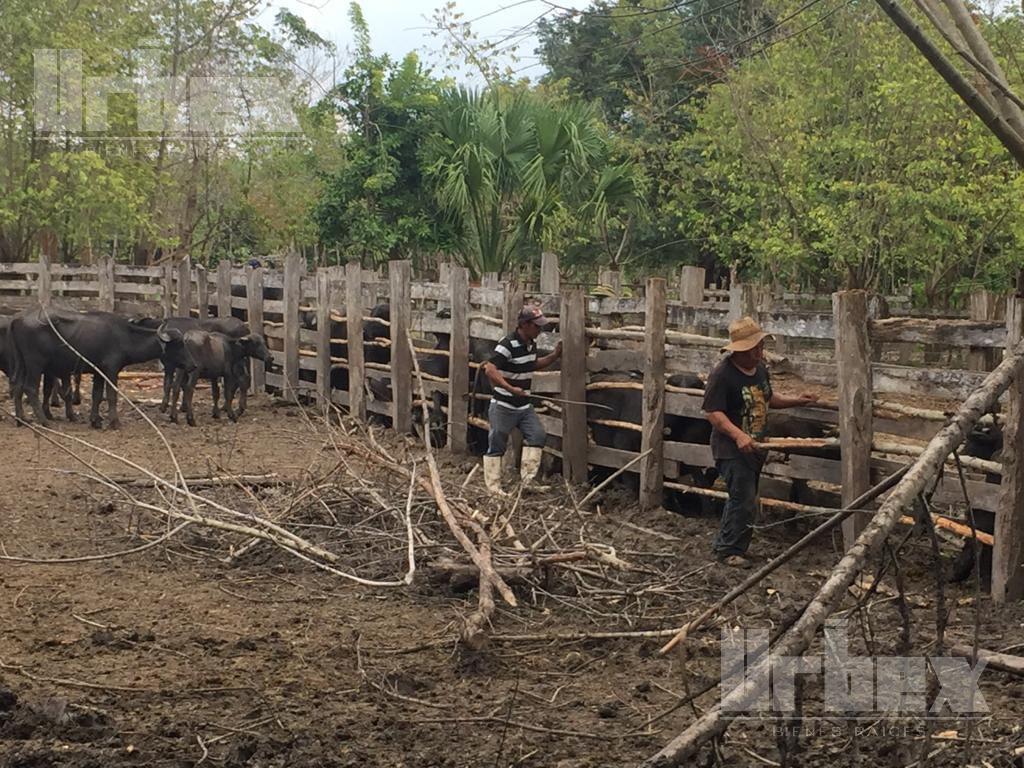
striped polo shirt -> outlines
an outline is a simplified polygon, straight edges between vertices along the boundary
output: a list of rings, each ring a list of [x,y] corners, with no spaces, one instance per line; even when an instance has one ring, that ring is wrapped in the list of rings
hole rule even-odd
[[[490,361],[497,368],[508,383],[529,392],[531,386],[532,374],[536,367],[536,343],[523,340],[516,331],[499,340]],[[530,402],[527,398],[514,395],[502,387],[494,386],[492,400],[507,408],[520,410],[530,407]]]

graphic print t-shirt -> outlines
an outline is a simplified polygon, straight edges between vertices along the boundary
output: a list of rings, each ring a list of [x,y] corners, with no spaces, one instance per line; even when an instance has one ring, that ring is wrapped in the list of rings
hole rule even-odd
[[[708,379],[702,408],[704,412],[723,411],[732,423],[756,440],[760,440],[767,436],[767,420],[769,403],[772,396],[772,389],[767,368],[761,363],[752,375],[747,375],[726,358],[717,365]],[[735,458],[743,456],[732,438],[715,430],[711,438],[712,453],[715,460]]]
[[[490,360],[510,385],[521,388],[529,394],[532,380],[532,374],[536,368],[536,344],[522,339],[516,331],[499,341]],[[529,407],[530,403],[529,398],[514,395],[503,387],[494,386],[492,398],[499,404],[510,409],[521,410]]]

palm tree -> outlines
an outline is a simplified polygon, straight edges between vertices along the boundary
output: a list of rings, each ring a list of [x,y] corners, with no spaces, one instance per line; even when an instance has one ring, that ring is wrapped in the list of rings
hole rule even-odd
[[[496,88],[481,92],[458,88],[444,93],[437,109],[438,130],[425,146],[425,168],[440,205],[459,233],[462,262],[476,278],[486,272],[504,273],[515,262],[538,250],[546,224],[558,212],[560,221],[572,221],[577,228],[602,227],[615,206],[630,207],[640,204],[632,165],[611,163],[610,137],[593,107],[579,102],[556,103],[533,91]]]

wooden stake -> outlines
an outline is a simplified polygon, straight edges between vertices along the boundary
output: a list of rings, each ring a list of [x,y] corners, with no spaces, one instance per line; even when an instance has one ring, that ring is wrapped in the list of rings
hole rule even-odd
[[[999,603],[1024,599],[1024,374],[1018,376],[1010,387],[1003,438],[1003,471],[1000,503],[995,522],[995,545],[993,554],[991,594],[994,602]],[[1014,296],[1007,301],[1008,343],[1015,346],[1024,338],[1024,297]]]
[[[231,288],[232,268],[231,261],[224,259],[217,264],[217,305],[219,318],[226,318],[232,316],[232,301]]]
[[[541,259],[541,268],[539,288],[541,294],[558,294],[560,286],[559,262],[557,254],[550,252],[543,252]]]
[[[642,510],[660,507],[662,503],[663,487],[663,460],[665,392],[665,338],[666,316],[666,284],[663,278],[648,278],[646,286],[645,313],[645,324],[648,334],[644,341],[644,366],[641,452],[647,454],[640,464],[640,503]]]
[[[291,251],[287,256],[285,262],[283,285],[284,358],[284,387],[283,398],[298,402],[299,392],[299,310],[301,295],[301,279],[304,272],[304,262],[297,252]]]
[[[209,297],[208,292],[209,286],[206,267],[198,263],[195,268],[195,275],[197,290],[197,297],[198,319],[203,320],[209,318]]]
[[[510,334],[516,327],[519,313],[524,305],[524,292],[521,286],[514,282],[506,282],[503,286],[503,294],[502,321],[505,332]],[[502,458],[502,467],[504,472],[514,472],[519,465],[522,451],[523,439],[520,430],[514,430],[508,437],[506,452]]]
[[[172,261],[168,261],[163,264],[163,272],[161,285],[162,289],[161,303],[164,317],[166,318],[174,316],[174,275],[175,269]]]
[[[586,315],[585,295],[581,289],[574,288],[562,293],[560,327],[563,346],[560,393],[567,399],[579,402],[586,400],[587,356],[587,343],[585,331]],[[563,471],[569,482],[577,484],[585,483],[587,479],[587,453],[588,433],[586,407],[579,405],[566,405],[562,411],[562,435]]]
[[[251,332],[263,336],[265,332],[264,325],[263,300],[263,268],[254,268],[250,266],[245,267],[247,303],[247,321]],[[264,393],[266,388],[265,363],[254,358],[251,362],[251,385],[252,393]]]
[[[394,260],[389,262],[390,300],[390,324],[392,387],[393,398],[392,407],[393,428],[401,434],[411,433],[412,385],[412,358],[406,339],[411,323],[411,262],[407,260]]]
[[[448,437],[450,449],[453,453],[461,454],[467,452],[467,434],[466,423],[470,405],[465,395],[469,392],[469,344],[470,330],[468,317],[469,301],[469,273],[465,267],[453,264],[449,267],[447,278],[450,294],[451,327],[449,365],[449,404]]]
[[[703,267],[689,266],[683,266],[681,269],[679,289],[680,301],[686,307],[699,307],[703,304],[706,275],[706,271]]]
[[[109,312],[113,312],[115,308],[114,263],[112,259],[108,256],[102,256],[97,261],[99,292],[99,309]]]
[[[183,317],[191,317],[191,264],[189,256],[187,254],[179,260],[177,267],[177,309],[176,316]]]
[[[845,507],[870,487],[870,464],[873,432],[872,381],[868,332],[868,294],[863,291],[845,291],[833,294],[833,307],[839,402],[839,423],[841,446],[842,484],[842,500]],[[848,550],[867,523],[868,516],[853,516],[843,523],[844,547]]]
[[[347,263],[345,270],[346,310],[346,334],[348,341],[349,391],[349,410],[351,415],[360,422],[365,422],[367,414],[366,405],[364,351],[362,342],[363,336],[362,267],[358,260]]]

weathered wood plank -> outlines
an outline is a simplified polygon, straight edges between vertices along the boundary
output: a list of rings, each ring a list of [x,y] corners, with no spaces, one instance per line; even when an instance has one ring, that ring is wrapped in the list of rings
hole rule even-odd
[[[393,400],[392,405],[393,428],[401,434],[408,434],[411,430],[412,384],[412,360],[408,342],[412,306],[410,293],[411,273],[411,262],[407,260],[394,260],[389,262],[390,304],[390,326],[392,381]]]
[[[246,300],[247,322],[252,332],[263,335],[264,331],[264,319],[262,295],[263,291],[263,269],[251,267],[247,265],[244,269],[247,292]],[[253,393],[264,393],[269,382],[263,362],[255,359],[251,361],[251,384]]]
[[[331,324],[330,318],[332,301],[330,276],[326,268],[319,268],[315,274],[317,291],[316,296],[317,313],[316,344],[316,377],[318,404],[326,411],[327,407],[331,402],[331,358],[330,352]]]
[[[451,333],[450,345],[448,397],[449,408],[448,429],[448,440],[451,452],[460,454],[467,452],[467,418],[469,414],[469,403],[466,396],[469,391],[469,343],[470,327],[468,319],[469,299],[469,273],[465,267],[451,264],[447,275],[451,315],[450,324]]]
[[[358,260],[347,263],[345,270],[346,274],[345,286],[347,319],[346,324],[346,335],[349,340],[348,349],[349,373],[349,389],[348,402],[350,414],[359,421],[366,421],[367,410],[365,379],[364,352],[362,343],[364,310],[362,296],[362,269]]]
[[[686,307],[698,307],[703,303],[706,277],[706,271],[703,267],[691,266],[683,266],[680,273],[679,290],[679,302]]]
[[[186,255],[179,260],[177,267],[177,316],[184,317],[191,317],[192,298],[191,289],[191,263],[189,255]]]
[[[232,303],[231,289],[232,283],[232,269],[230,261],[225,259],[217,263],[217,300],[218,316],[222,318],[231,317]]]
[[[661,507],[663,491],[663,460],[665,393],[665,335],[666,313],[666,284],[663,278],[648,278],[646,286],[646,304],[645,325],[648,335],[644,342],[644,381],[642,413],[641,453],[651,452],[640,461],[640,503],[642,510]]]
[[[110,257],[102,257],[97,261],[98,275],[98,308],[104,311],[110,312],[114,312],[115,293],[114,260]]]
[[[922,343],[963,347],[990,348],[1003,348],[1006,344],[1007,333],[1005,324],[996,321],[982,320],[957,320],[902,317],[884,318],[870,321],[870,333],[873,341]]]
[[[995,602],[1000,603],[1024,599],[1024,376],[1020,376],[1012,383],[1008,393],[1008,404],[1004,429],[1003,472],[999,512],[996,518],[992,573],[992,595]],[[1010,297],[1007,306],[1007,346],[1011,349],[1024,338],[1024,297]]]
[[[838,376],[839,421],[842,462],[842,502],[846,506],[871,487],[870,476],[871,449],[873,438],[873,404],[870,342],[867,331],[868,315],[868,294],[863,290],[837,292],[833,296],[834,325],[836,330],[835,346]],[[848,551],[870,519],[870,515],[860,514],[848,518],[843,524],[844,545]]]
[[[562,293],[562,312],[560,320],[563,345],[561,364],[560,388],[563,398],[578,402],[586,401],[587,359],[585,300],[582,289],[573,288]],[[562,430],[563,469],[570,483],[584,483],[587,479],[587,416],[585,406],[566,404],[563,409],[561,426]]]
[[[541,256],[541,266],[539,286],[541,294],[558,294],[560,289],[560,281],[559,262],[558,255],[552,252],[544,251]]]
[[[197,317],[201,320],[206,320],[209,316],[209,284],[206,267],[199,263],[195,268],[195,275],[197,291]]]
[[[162,277],[161,281],[162,295],[161,304],[164,318],[175,316],[173,303],[174,291],[173,291],[175,267],[171,261],[166,261],[162,267]]]
[[[299,391],[299,310],[301,295],[301,280],[305,271],[304,261],[298,253],[292,252],[287,255],[285,262],[283,293],[283,319],[285,332],[284,343],[284,373],[286,388],[283,396],[287,399],[297,399]]]

